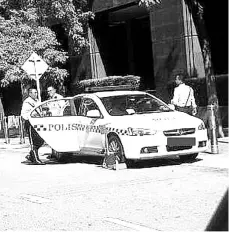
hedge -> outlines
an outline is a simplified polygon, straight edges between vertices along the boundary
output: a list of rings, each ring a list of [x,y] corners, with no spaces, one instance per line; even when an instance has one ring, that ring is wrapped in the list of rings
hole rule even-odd
[[[125,76],[111,76],[98,79],[89,79],[78,82],[71,87],[73,96],[74,95],[85,92],[85,88],[90,87],[115,86],[122,85],[130,85],[134,87],[132,88],[137,90],[141,89],[141,84],[142,84],[140,76],[128,75]],[[191,86],[194,90],[196,101],[198,106],[207,106],[207,99],[206,78],[190,78],[185,80],[185,83]],[[219,101],[219,105],[226,106],[228,105],[228,75],[216,76],[216,85],[217,93]],[[173,96],[173,91],[175,86],[173,82],[167,84],[167,88],[170,98]]]

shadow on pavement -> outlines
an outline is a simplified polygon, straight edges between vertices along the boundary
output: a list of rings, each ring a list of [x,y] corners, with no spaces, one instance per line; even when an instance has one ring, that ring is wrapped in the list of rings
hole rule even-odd
[[[102,166],[103,161],[104,157],[98,156],[84,156],[68,154],[62,156],[61,159],[57,160],[56,158],[50,158],[50,154],[44,154],[40,156],[40,157],[43,162],[48,165],[60,165],[74,163],[93,164],[97,166]],[[182,161],[178,158],[157,158],[149,160],[139,161],[138,161],[133,164],[130,169],[136,169],[149,168],[156,167],[169,166],[180,165],[186,163],[195,163],[203,160],[199,158],[194,159],[196,160],[185,161],[187,162]],[[25,162],[20,162],[27,165],[35,165],[29,161],[23,161]]]
[[[41,160],[43,161],[47,164],[54,165],[59,164],[79,163],[93,164],[98,165],[102,165],[103,161],[103,157],[99,156],[86,156],[74,155],[70,154],[62,155],[62,157],[58,160],[55,158],[50,158],[50,154],[45,154],[41,156],[46,156],[46,158]]]
[[[170,166],[179,165],[186,163],[193,163],[201,161],[203,159],[198,159],[198,158],[194,160],[187,161],[185,162],[178,159],[180,158],[169,159],[171,158],[165,158],[161,159],[159,158],[157,159],[148,160],[140,161],[136,162],[131,169],[151,168],[154,167]]]

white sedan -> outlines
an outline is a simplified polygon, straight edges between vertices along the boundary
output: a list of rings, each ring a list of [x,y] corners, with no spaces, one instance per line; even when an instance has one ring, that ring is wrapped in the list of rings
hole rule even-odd
[[[107,150],[116,154],[120,163],[126,163],[129,168],[136,160],[150,159],[164,157],[179,156],[182,161],[194,159],[197,157],[198,153],[206,150],[208,141],[207,132],[203,121],[197,118],[184,113],[173,110],[164,102],[152,95],[141,91],[106,91],[104,92],[87,93],[56,100],[50,100],[43,102],[32,111],[29,119],[34,128],[51,148],[59,153],[71,153],[83,155],[96,155],[105,156]]]

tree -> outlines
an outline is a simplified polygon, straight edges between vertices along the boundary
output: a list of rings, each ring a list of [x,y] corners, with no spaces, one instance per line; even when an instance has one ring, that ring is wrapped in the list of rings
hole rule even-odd
[[[42,77],[45,80],[49,80],[62,85],[64,81],[69,75],[68,70],[64,66],[70,54],[80,54],[84,48],[88,46],[86,31],[87,20],[94,15],[87,10],[86,2],[81,0],[10,0],[0,0],[0,7],[0,82],[1,86],[6,86],[15,81],[25,82],[31,79],[20,68],[33,51],[34,51],[44,59],[50,67]],[[64,50],[61,45],[57,40],[56,34],[51,29],[52,24],[62,24],[69,41],[69,47],[68,51]]]
[[[217,92],[216,91],[215,80],[214,71],[212,65],[211,51],[210,47],[209,40],[206,30],[205,24],[203,16],[204,12],[204,9],[200,1],[201,0],[184,0],[186,5],[188,6],[189,10],[192,14],[193,20],[197,31],[201,49],[204,63],[204,66],[206,82],[208,102],[209,105],[214,105],[216,109],[216,112],[215,112],[218,123],[217,123],[219,127],[219,134],[221,137],[225,137],[224,136],[222,129],[221,121],[220,116],[218,104]],[[144,7],[150,10],[150,8],[155,6],[159,4],[161,4],[161,0],[140,0],[139,5]]]
[[[80,54],[88,45],[87,35],[88,31],[87,30],[88,20],[94,17],[92,12],[88,10],[88,5],[87,0],[34,0],[33,4],[36,8],[38,12],[40,25],[44,25],[61,24],[64,28],[66,34],[68,38],[69,42],[68,52],[71,54]]]
[[[198,0],[185,0],[185,4],[188,6],[189,10],[192,14],[194,22],[198,35],[198,36],[200,43],[202,54],[204,62],[205,76],[206,76],[207,84],[208,98],[209,104],[215,104],[216,101],[217,103],[217,97],[215,88],[213,71],[211,57],[211,52],[210,48],[209,41],[205,27],[203,16],[204,10],[203,12],[203,7]],[[144,7],[148,9],[149,10],[153,7],[157,5],[161,4],[161,0],[139,0],[139,5]]]
[[[155,6],[156,4],[160,4],[161,2],[161,0],[139,0],[139,6],[145,7],[146,9],[150,9],[150,8]]]
[[[215,85],[215,80],[214,71],[212,65],[211,51],[210,47],[209,40],[206,30],[204,19],[203,17],[204,13],[204,9],[200,2],[196,0],[187,0],[185,1],[189,9],[192,14],[195,26],[197,31],[200,44],[204,63],[205,74],[207,87],[208,99],[208,103],[209,105],[214,104],[218,105],[218,100]]]

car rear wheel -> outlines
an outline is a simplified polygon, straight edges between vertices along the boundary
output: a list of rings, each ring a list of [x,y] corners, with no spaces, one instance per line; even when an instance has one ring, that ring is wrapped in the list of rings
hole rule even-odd
[[[117,137],[119,136],[114,135],[110,135],[108,138],[108,146],[109,152],[114,152],[112,153],[116,154],[116,158],[119,164],[120,163],[126,163],[127,168],[131,167],[132,166],[132,162],[131,161],[126,159],[125,156],[123,146],[119,138]]]
[[[57,159],[55,160],[59,162],[64,162],[70,159],[72,155],[72,153],[68,152],[58,152],[53,149],[52,150],[51,158]]]
[[[62,154],[63,153],[58,152],[53,149],[52,150],[51,158],[54,158],[58,161],[60,161]]]
[[[126,159],[126,164],[127,168],[131,168],[135,166],[136,165],[136,161],[131,159]]]
[[[198,155],[198,153],[194,153],[196,154],[184,155],[179,156],[180,160],[183,162],[191,161],[195,160]]]

